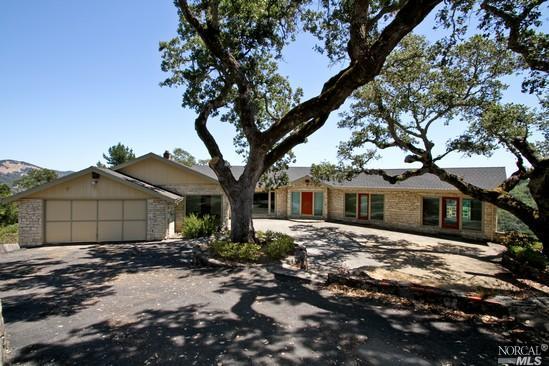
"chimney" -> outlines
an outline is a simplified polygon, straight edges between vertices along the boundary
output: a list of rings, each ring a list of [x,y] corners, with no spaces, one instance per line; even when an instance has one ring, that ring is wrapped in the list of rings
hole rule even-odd
[[[167,150],[166,150],[163,155],[164,158],[169,160],[171,159],[171,155],[169,151]]]

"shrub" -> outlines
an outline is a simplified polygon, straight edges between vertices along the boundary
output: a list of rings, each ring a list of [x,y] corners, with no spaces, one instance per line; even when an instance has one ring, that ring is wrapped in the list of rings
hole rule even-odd
[[[0,227],[0,244],[13,244],[18,242],[18,225],[16,224],[11,224],[13,225],[1,226]]]
[[[210,247],[214,255],[224,259],[241,261],[254,262],[258,261],[262,255],[261,247],[259,244],[251,243],[235,243],[228,241],[215,241],[211,243]]]
[[[535,241],[534,237],[526,233],[516,231],[512,231],[507,233],[503,236],[501,240],[502,244],[508,247],[512,246],[527,247],[531,246]]]
[[[512,245],[508,247],[508,254],[515,259],[520,262],[526,265],[542,270],[546,268],[547,264],[547,260],[543,254],[538,250],[531,246]]]
[[[182,233],[185,238],[197,238],[211,235],[218,230],[218,226],[216,217],[208,215],[204,215],[203,217],[199,217],[193,214],[191,214],[185,218],[182,228]]]
[[[275,260],[281,259],[285,257],[293,252],[295,248],[295,244],[293,238],[285,234],[268,231],[266,234],[266,244],[264,248],[265,253],[268,258]]]

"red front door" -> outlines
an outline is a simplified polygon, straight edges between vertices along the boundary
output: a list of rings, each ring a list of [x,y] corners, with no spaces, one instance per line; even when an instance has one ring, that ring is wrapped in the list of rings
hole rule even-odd
[[[301,199],[301,214],[304,215],[312,215],[313,213],[313,192],[302,192]]]
[[[445,197],[441,200],[443,201],[442,210],[443,210],[442,215],[442,227],[447,228],[459,229],[459,198],[453,198]]]

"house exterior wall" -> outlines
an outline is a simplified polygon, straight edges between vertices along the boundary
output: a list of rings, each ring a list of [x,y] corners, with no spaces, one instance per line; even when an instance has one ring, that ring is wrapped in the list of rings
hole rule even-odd
[[[167,161],[163,162],[153,158],[149,158],[119,169],[119,172],[144,181],[154,185],[190,185],[195,186],[205,184],[216,184],[214,181],[198,173],[188,170],[184,167],[174,166],[172,162]]]
[[[43,219],[44,215],[43,208],[43,200],[39,199],[23,199],[18,202],[19,216],[19,245],[22,247],[30,247],[39,245],[43,243],[43,232],[44,224]]]
[[[145,199],[151,197],[143,192],[111,179],[105,175],[101,175],[96,184],[92,184],[92,178],[91,173],[54,186],[46,190],[34,193],[29,196],[30,198],[49,199],[138,199]]]
[[[423,213],[422,209],[423,197],[441,198],[446,197],[459,197],[461,208],[463,198],[470,198],[454,191],[430,191],[426,190],[408,191],[383,190],[352,188],[328,188],[328,220],[377,225],[384,227],[430,233],[443,233],[457,235],[473,239],[484,239],[493,240],[496,229],[496,210],[494,206],[488,203],[482,202],[482,226],[480,231],[462,230],[460,221],[460,229],[449,229],[441,227],[442,217],[442,204],[440,207],[439,226],[423,226],[422,221]],[[345,203],[344,199],[346,193],[353,193],[384,194],[384,220],[368,220],[345,217]]]
[[[175,236],[175,205],[163,200],[157,199],[149,199],[147,202],[147,240],[161,240]]]

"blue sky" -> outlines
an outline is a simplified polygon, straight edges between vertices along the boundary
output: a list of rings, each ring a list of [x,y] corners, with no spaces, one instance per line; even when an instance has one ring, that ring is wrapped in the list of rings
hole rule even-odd
[[[177,23],[176,11],[171,0],[153,1],[96,0],[91,2],[50,0],[36,1],[5,0],[0,3],[0,123],[3,132],[0,142],[0,159],[16,159],[59,170],[79,170],[96,163],[106,149],[119,141],[133,148],[137,155],[181,147],[201,159],[209,156],[193,129],[194,112],[180,108],[181,90],[159,87],[158,83],[167,76],[161,72],[158,41],[171,39],[175,34]],[[287,49],[281,71],[290,77],[293,85],[304,87],[305,97],[315,95],[328,77],[337,71],[337,67],[329,67],[325,58],[313,52],[310,39],[302,37]],[[307,143],[296,148],[297,165],[306,165],[324,160],[336,162],[336,146],[348,133],[336,127],[337,113],[333,113],[326,126],[310,138]],[[492,158],[452,156],[445,160],[445,166],[506,166],[509,175],[514,165],[512,157],[503,152],[497,152]],[[212,122],[210,127],[220,144],[226,158],[233,164],[240,164],[243,160],[233,152],[231,127]],[[403,155],[397,151],[387,151],[372,167],[404,167]],[[506,99],[531,103],[533,98],[521,96],[519,86],[514,86],[506,95]],[[430,37],[434,36],[432,19],[428,19],[417,31]],[[442,144],[454,129],[443,128],[436,130],[436,142]]]

